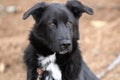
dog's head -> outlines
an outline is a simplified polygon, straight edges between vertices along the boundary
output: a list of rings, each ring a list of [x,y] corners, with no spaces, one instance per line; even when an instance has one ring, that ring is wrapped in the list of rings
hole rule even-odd
[[[67,1],[67,3],[65,4],[54,3],[48,4],[44,2],[39,3],[35,5],[27,11],[24,14],[23,19],[25,19],[29,17],[31,14],[35,21],[35,27],[33,29],[32,33],[37,36],[37,38],[41,39],[53,52],[60,52],[58,53],[63,54],[72,51],[73,47],[73,41],[77,41],[79,39],[78,22],[79,18],[81,17],[82,13],[86,13],[90,15],[94,14],[93,13],[93,10],[90,8],[82,4],[81,2],[77,1]]]

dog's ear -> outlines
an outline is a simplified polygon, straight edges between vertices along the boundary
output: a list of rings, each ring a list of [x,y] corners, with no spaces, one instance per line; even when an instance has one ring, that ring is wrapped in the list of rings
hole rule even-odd
[[[38,22],[42,14],[47,6],[48,5],[44,2],[39,3],[35,4],[32,8],[29,9],[24,13],[23,18],[24,20],[27,19],[31,14],[32,16],[36,22]]]
[[[76,18],[78,18],[83,14],[81,13],[85,13],[84,12],[90,15],[93,15],[93,11],[92,8],[89,7],[84,5],[79,1],[75,0],[68,0],[66,4],[67,8],[71,11],[72,11],[72,12]]]

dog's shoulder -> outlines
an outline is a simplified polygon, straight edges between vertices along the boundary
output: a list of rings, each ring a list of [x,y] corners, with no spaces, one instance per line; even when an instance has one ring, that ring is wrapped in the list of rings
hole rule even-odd
[[[78,80],[99,80],[92,71],[88,68],[87,64],[83,61],[82,60],[82,65],[81,69]]]
[[[24,52],[25,53],[23,57],[24,62],[28,65],[32,65],[33,62],[35,64],[37,61],[37,57],[35,49],[33,48],[31,44],[30,43]]]

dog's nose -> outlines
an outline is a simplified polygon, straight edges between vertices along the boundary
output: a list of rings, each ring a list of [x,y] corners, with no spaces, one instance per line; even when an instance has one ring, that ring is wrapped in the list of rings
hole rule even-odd
[[[61,47],[64,49],[68,49],[69,47],[70,45],[71,47],[71,41],[69,40],[63,40],[61,43]]]

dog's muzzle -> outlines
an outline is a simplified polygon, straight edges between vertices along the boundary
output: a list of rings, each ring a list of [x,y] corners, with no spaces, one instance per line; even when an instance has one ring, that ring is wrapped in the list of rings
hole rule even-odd
[[[61,42],[60,40],[60,45],[61,51],[59,51],[59,54],[64,54],[71,51],[72,49],[72,45],[71,40],[62,40]]]

